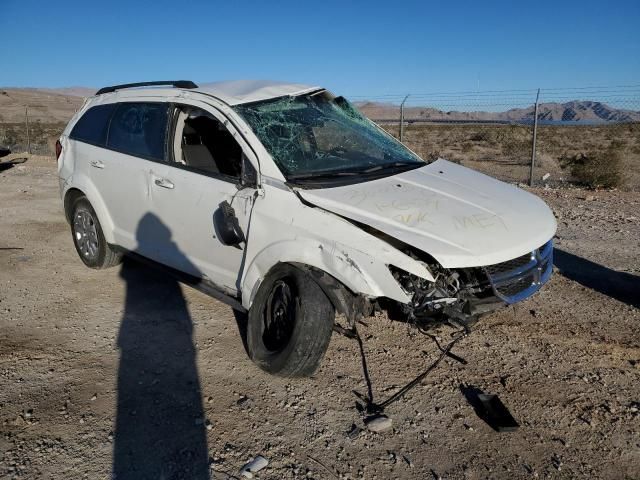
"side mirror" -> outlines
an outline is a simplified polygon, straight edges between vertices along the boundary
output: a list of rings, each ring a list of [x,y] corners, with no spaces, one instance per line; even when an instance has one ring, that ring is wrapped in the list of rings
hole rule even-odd
[[[247,188],[257,188],[258,184],[258,175],[256,170],[248,158],[243,153],[242,156],[241,170],[241,174],[240,181],[236,185],[236,189],[241,190]]]
[[[343,96],[339,96],[334,99],[335,104],[339,107],[348,115],[354,118],[358,119],[362,118],[362,114],[350,103]]]
[[[245,236],[240,226],[233,208],[226,200],[219,204],[219,208],[215,211],[213,216],[214,226],[218,239],[225,245],[240,248],[240,243],[246,242]]]

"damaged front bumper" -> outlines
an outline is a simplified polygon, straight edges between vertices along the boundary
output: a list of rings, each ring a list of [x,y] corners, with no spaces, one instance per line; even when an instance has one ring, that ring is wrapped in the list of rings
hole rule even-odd
[[[485,267],[485,271],[496,296],[508,304],[512,304],[524,300],[539,290],[549,279],[552,273],[553,259],[553,242],[551,240],[539,248],[516,259]]]
[[[420,319],[427,320],[431,317],[443,314],[447,317],[465,321],[473,320],[479,316],[526,299],[538,291],[549,279],[552,273],[553,259],[553,244],[551,239],[538,249],[508,261],[483,267],[450,269],[446,269],[438,265],[428,265],[435,273],[436,282],[429,282],[395,268],[391,268],[393,274],[407,294],[411,295],[411,302],[401,305],[402,311],[412,319]]]

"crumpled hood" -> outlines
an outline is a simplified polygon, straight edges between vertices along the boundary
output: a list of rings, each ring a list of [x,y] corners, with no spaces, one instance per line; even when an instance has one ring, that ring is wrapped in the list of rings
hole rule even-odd
[[[556,221],[549,207],[537,196],[488,176],[442,159],[420,168],[388,177],[348,186],[297,191],[303,198],[310,203],[342,216],[370,226],[431,255],[446,268],[490,265],[512,259],[538,248],[552,238],[556,230]]]

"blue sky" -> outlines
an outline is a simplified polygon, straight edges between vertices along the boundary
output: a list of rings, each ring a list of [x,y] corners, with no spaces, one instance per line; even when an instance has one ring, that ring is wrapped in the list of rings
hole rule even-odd
[[[0,0],[0,86],[101,86],[132,81],[183,78],[201,82],[245,78],[285,80],[322,85],[347,96],[410,92],[438,92],[581,86],[640,85],[640,1],[542,1],[534,2],[498,1],[312,2],[244,1],[158,1],[20,0]]]

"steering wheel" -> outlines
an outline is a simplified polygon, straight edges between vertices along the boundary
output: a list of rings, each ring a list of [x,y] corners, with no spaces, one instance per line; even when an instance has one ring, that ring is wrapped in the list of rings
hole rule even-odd
[[[344,156],[347,152],[347,149],[341,146],[337,146],[333,147],[327,151],[323,152],[322,157],[323,158],[327,157],[328,156],[336,156],[340,157]]]

